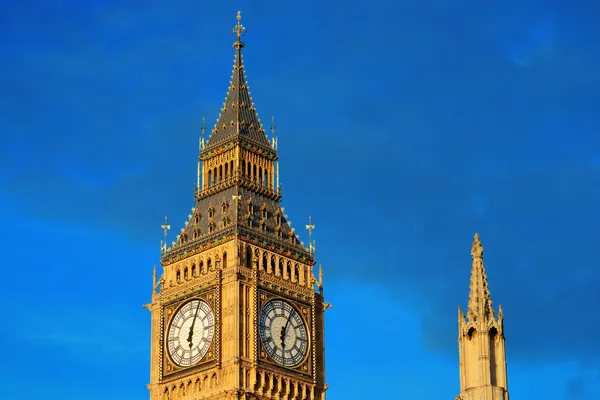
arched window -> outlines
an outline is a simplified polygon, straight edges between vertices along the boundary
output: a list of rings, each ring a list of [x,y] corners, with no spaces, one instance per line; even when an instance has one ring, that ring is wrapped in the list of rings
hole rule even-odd
[[[247,246],[246,251],[246,267],[248,268],[252,268],[252,252],[250,246]]]

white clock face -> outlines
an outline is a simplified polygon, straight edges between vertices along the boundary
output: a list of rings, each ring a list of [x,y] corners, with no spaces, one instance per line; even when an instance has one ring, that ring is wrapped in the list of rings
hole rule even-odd
[[[169,355],[175,364],[182,367],[189,367],[199,362],[206,354],[211,344],[214,334],[214,314],[208,303],[202,300],[195,299],[188,302],[181,306],[172,319],[168,330],[167,339],[167,347]]]
[[[277,298],[266,303],[261,312],[259,320],[259,332],[262,343],[269,357],[279,364],[288,367],[292,367],[301,363],[307,354],[308,348],[308,336],[306,326],[302,318],[296,309],[290,304]]]

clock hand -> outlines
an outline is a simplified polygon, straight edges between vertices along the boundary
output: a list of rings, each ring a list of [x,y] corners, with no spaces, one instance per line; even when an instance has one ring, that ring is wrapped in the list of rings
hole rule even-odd
[[[200,301],[198,301],[198,305],[194,316],[188,337],[188,341],[190,348],[190,359],[191,357],[191,349],[193,342],[193,330],[200,306]]]
[[[288,317],[288,319],[285,326],[285,337],[287,337],[287,335],[289,324],[291,320],[293,313],[295,313],[295,308],[290,314]]]
[[[282,326],[281,331],[280,337],[281,341],[282,353],[282,361],[284,365],[285,363],[285,340],[286,336],[285,331],[286,331],[286,327]]]

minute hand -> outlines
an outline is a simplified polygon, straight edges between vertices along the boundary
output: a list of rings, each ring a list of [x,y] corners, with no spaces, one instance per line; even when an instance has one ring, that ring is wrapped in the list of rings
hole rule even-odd
[[[193,319],[192,324],[190,327],[190,330],[188,338],[188,342],[190,346],[190,348],[192,347],[193,339],[193,330],[200,306],[200,302],[198,302],[198,305]]]
[[[287,335],[288,329],[293,313],[295,313],[295,308],[290,314],[287,321],[285,326],[284,329],[284,333],[286,337]]]

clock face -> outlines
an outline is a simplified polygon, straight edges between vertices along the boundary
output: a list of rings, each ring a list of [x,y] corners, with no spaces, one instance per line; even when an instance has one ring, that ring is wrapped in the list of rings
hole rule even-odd
[[[176,365],[183,367],[189,367],[199,362],[206,354],[211,344],[214,334],[214,314],[208,303],[202,300],[195,299],[188,302],[179,308],[172,319],[168,329],[167,340],[167,348],[170,357]]]
[[[288,367],[292,367],[301,363],[307,354],[308,348],[308,337],[306,325],[300,314],[291,304],[279,299],[267,301],[261,312],[259,320],[259,332],[262,343],[269,357],[279,364]]]

